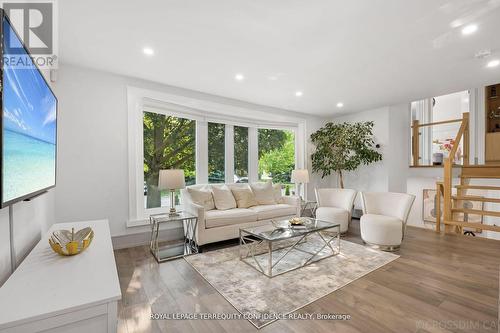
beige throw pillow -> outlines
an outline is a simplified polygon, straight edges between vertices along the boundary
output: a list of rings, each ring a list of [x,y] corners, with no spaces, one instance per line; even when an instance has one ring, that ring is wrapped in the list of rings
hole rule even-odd
[[[249,207],[258,205],[258,202],[257,202],[253,193],[249,187],[244,188],[246,187],[239,188],[235,187],[231,187],[231,190],[234,197],[236,201],[238,209],[239,208],[247,208]]]
[[[192,201],[196,204],[203,206],[206,210],[211,210],[215,209],[215,205],[214,200],[212,194],[212,192],[208,190],[200,190],[191,188],[187,188],[188,192],[191,197]]]
[[[273,184],[273,192],[275,201],[279,204],[283,203],[282,186],[281,184]]]
[[[225,210],[232,209],[237,207],[235,199],[230,189],[226,186],[218,187],[220,186],[212,186],[212,192],[215,204],[215,207],[219,210]]]
[[[267,205],[276,204],[276,202],[274,196],[272,184],[271,182],[266,182],[268,183],[253,183],[250,185],[253,193],[254,193],[255,198],[259,205]]]

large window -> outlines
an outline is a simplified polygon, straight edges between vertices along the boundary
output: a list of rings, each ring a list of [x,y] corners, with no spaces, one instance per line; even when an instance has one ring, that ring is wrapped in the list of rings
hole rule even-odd
[[[209,121],[208,126],[208,179],[209,183],[225,183],[225,124],[215,123],[210,123]]]
[[[144,167],[144,207],[148,209],[151,208],[166,207],[170,206],[170,197],[167,192],[158,190],[159,169],[184,169],[186,184],[194,184],[196,179],[195,174],[196,167],[195,166],[196,142],[195,137],[196,130],[195,121],[193,120],[144,111],[143,116]]]
[[[234,181],[237,183],[248,183],[248,127],[235,126],[234,129]]]
[[[289,130],[267,129],[258,129],[258,155],[259,161],[258,170],[259,180],[267,180],[272,179],[273,182],[291,185],[291,173],[295,166],[295,136],[293,131]]]
[[[242,183],[271,179],[276,183],[289,184],[292,170],[296,167],[304,167],[306,138],[305,134],[306,120],[292,115],[283,115],[265,111],[198,99],[188,99],[182,96],[127,86],[128,123],[129,205],[129,216],[127,226],[147,225],[150,214],[165,213],[170,205],[169,192],[158,189],[159,171],[165,169],[183,169],[185,176],[186,185],[229,182]],[[181,203],[179,192],[175,197],[175,204]],[[283,186],[284,190],[289,187],[293,195],[293,186]]]

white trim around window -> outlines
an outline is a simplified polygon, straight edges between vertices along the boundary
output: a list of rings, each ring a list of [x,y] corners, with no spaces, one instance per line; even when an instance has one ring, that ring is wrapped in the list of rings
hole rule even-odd
[[[208,182],[208,122],[225,123],[225,178],[227,183],[234,182],[234,126],[248,127],[248,140],[249,144],[248,155],[248,175],[250,183],[258,180],[258,128],[293,130],[295,135],[295,162],[296,168],[305,168],[305,151],[306,139],[305,132],[306,120],[303,118],[286,115],[281,112],[264,111],[250,106],[246,108],[233,105],[144,89],[128,86],[127,91],[128,114],[129,176],[129,218],[127,222],[128,227],[148,224],[149,214],[163,209],[159,208],[145,211],[143,194],[144,189],[143,158],[143,112],[147,111],[189,119],[196,120],[196,183],[201,184]]]

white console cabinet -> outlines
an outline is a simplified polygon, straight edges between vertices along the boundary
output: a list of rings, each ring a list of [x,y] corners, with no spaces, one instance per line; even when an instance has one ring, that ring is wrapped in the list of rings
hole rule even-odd
[[[0,289],[0,333],[23,332],[54,332],[75,333],[86,332],[99,333],[104,332],[108,333],[117,331],[117,301],[121,299],[121,294],[112,245],[108,220],[102,220],[54,224],[23,262]],[[52,231],[60,229],[78,230],[88,226],[92,227],[95,233],[93,241],[87,250],[77,256],[63,257],[53,252],[48,243],[48,238]]]

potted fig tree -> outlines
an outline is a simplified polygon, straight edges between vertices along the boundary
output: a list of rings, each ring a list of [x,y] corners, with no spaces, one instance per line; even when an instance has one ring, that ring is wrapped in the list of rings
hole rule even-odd
[[[373,128],[374,124],[371,120],[367,122],[345,123],[334,123],[330,122],[320,129],[311,135],[311,141],[316,147],[315,152],[311,155],[313,172],[320,173],[323,178],[333,173],[337,173],[339,179],[340,187],[344,189],[343,172],[356,170],[361,165],[367,165],[382,160],[382,154],[376,150],[380,147],[374,143]]]

